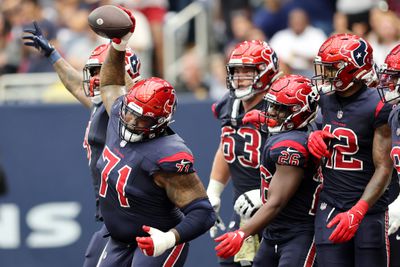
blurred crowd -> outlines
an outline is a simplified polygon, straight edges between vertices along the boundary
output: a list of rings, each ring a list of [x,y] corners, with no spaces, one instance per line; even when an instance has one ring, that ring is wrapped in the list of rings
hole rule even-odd
[[[225,79],[226,74],[225,67],[227,57],[236,43],[246,40],[257,39],[267,40],[277,53],[280,60],[281,68],[284,72],[300,74],[310,77],[314,71],[312,61],[323,41],[333,33],[353,32],[369,41],[373,47],[376,64],[381,64],[389,51],[400,42],[400,0],[365,0],[361,1],[339,0],[214,0],[197,0],[205,6],[212,19],[210,23],[212,34],[211,52],[207,60],[205,69],[201,67],[201,60],[193,47],[193,28],[189,32],[185,41],[185,48],[180,65],[181,73],[176,84],[177,90],[192,92],[194,97],[200,100],[209,98],[218,99],[226,92]],[[1,0],[0,23],[0,74],[19,73],[50,72],[54,71],[50,63],[33,49],[22,45],[22,29],[35,20],[43,30],[46,36],[68,62],[77,69],[82,69],[91,51],[98,45],[107,41],[93,33],[88,26],[87,17],[92,10],[101,5],[110,4],[122,5],[134,10],[137,21],[137,28],[129,44],[136,52],[142,60],[142,73],[144,77],[155,76],[163,77],[163,41],[163,25],[166,20],[196,0],[29,0]]]

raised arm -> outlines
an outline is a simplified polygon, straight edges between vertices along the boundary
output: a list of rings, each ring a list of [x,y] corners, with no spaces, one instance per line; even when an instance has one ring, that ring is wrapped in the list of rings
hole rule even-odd
[[[61,57],[61,58],[54,63],[53,66],[59,77],[61,81],[67,90],[82,104],[86,107],[89,108],[93,105],[89,97],[85,93],[83,89],[83,82],[82,73],[75,70],[65,59]]]
[[[124,36],[120,38],[113,38],[109,52],[103,65],[100,74],[100,89],[103,102],[104,105],[108,114],[110,114],[111,109],[112,105],[119,96],[125,94],[125,55],[128,42],[133,33],[135,29],[136,22],[132,12],[126,8],[120,7],[129,16],[132,22],[132,27],[129,33]]]
[[[125,50],[121,51],[116,50],[112,45],[109,50],[108,54],[102,67],[100,73],[100,88],[102,100],[108,114],[110,114],[111,109],[112,105],[118,97],[125,93],[125,68],[124,70],[125,62]]]
[[[47,58],[52,65],[66,89],[80,102],[86,107],[90,108],[92,104],[90,98],[86,96],[82,86],[83,78],[82,72],[79,72],[70,65],[58,52],[49,42],[43,35],[41,30],[37,23],[38,22],[33,21],[32,27],[23,29],[26,34],[29,34],[22,37],[26,46],[30,46],[35,48],[39,51],[41,55]]]

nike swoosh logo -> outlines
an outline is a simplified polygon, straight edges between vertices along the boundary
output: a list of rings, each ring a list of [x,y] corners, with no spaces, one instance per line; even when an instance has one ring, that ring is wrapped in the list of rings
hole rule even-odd
[[[400,240],[400,236],[398,235],[396,235],[396,240]]]
[[[350,224],[353,224],[354,216],[353,214],[349,214],[350,218]]]
[[[299,153],[298,152],[296,149],[288,148],[287,148],[287,152],[291,153],[295,152]]]

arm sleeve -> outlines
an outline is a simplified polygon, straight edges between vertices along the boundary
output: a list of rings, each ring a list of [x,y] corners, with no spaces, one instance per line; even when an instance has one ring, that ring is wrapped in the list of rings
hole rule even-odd
[[[179,233],[180,239],[180,243],[187,242],[196,238],[204,233],[210,229],[210,227],[214,225],[216,218],[214,210],[209,202],[208,198],[204,199],[197,199],[193,201],[183,208],[181,210],[185,215],[184,219],[174,228]]]

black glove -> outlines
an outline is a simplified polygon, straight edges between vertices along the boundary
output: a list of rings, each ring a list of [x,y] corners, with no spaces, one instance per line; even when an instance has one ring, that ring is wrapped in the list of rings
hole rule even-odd
[[[26,35],[21,38],[24,40],[24,45],[29,46],[35,47],[42,55],[48,58],[53,57],[54,54],[57,54],[56,58],[52,58],[49,60],[55,60],[54,61],[60,57],[58,53],[55,49],[43,35],[41,30],[36,21],[34,21],[33,24],[34,29],[30,28],[24,28],[23,32],[31,34],[30,35]]]

